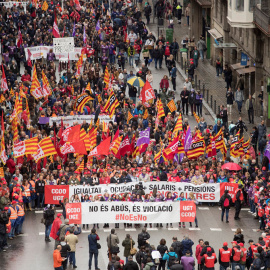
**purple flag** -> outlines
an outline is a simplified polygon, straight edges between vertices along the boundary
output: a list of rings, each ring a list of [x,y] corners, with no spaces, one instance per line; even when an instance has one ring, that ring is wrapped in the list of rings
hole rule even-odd
[[[50,117],[39,117],[39,124],[45,124],[49,123],[50,119]]]
[[[184,153],[180,153],[179,163],[181,163],[184,157]]]
[[[95,27],[96,31],[99,31],[101,27],[100,28],[100,24],[99,19],[96,25],[96,29]]]
[[[149,127],[145,130],[140,132],[140,136],[137,141],[136,145],[139,146],[143,144],[149,144],[150,142],[150,127]]]
[[[74,37],[76,33],[76,26],[74,21],[74,23],[72,35],[72,37]]]
[[[190,127],[189,125],[185,136],[184,144],[184,148],[185,152],[189,150],[191,146],[192,142],[192,137]]]
[[[175,154],[174,157],[173,162],[177,162],[175,163],[179,164],[178,154]]]
[[[85,29],[85,25],[84,27],[83,38],[83,42],[86,43],[87,41]]]
[[[268,157],[269,161],[270,159],[270,141],[269,141],[266,147],[264,154],[264,156]]]

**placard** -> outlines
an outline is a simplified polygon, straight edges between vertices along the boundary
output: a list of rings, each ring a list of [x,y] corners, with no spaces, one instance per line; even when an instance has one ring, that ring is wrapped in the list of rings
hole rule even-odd
[[[55,54],[58,53],[67,53],[74,52],[74,37],[67,37],[63,38],[53,38],[53,50]]]

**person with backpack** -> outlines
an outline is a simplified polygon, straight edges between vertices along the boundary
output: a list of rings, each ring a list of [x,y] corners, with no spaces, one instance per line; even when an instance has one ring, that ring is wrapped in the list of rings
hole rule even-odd
[[[154,264],[151,257],[148,257],[147,260],[147,262],[144,268],[142,269],[145,270],[156,270],[157,266]]]
[[[121,265],[119,261],[116,260],[116,255],[113,254],[111,257],[111,258],[108,264],[107,270],[119,270],[121,269]]]
[[[166,240],[162,238],[160,241],[160,243],[157,247],[157,252],[158,250],[161,256],[160,262],[159,263],[158,270],[161,270],[161,268],[164,270],[165,270],[166,262],[167,261],[163,259],[163,258],[166,252],[168,252],[168,249],[166,245]]]
[[[179,260],[181,259],[182,255],[182,243],[179,241],[178,241],[176,236],[175,236],[172,238],[173,242],[171,245],[171,247],[173,247],[175,252],[177,255]]]
[[[146,265],[147,261],[147,254],[145,250],[145,247],[143,246],[141,246],[139,251],[136,254],[136,260],[140,267],[140,270],[143,270],[145,265]]]
[[[146,228],[143,228],[141,233],[138,236],[138,248],[140,248],[142,246],[149,246],[149,242],[146,240],[150,239],[150,237],[149,233],[148,233]]]
[[[229,223],[228,219],[229,215],[229,211],[230,207],[232,204],[232,199],[230,195],[229,196],[229,191],[227,190],[225,190],[224,193],[220,199],[219,203],[219,207],[220,206],[222,210],[221,216],[221,220],[223,223],[223,220],[225,212],[226,212],[226,223]]]
[[[167,269],[171,269],[169,268],[176,263],[178,257],[176,253],[174,251],[173,247],[170,247],[169,251],[170,252],[166,251],[162,258],[166,263],[167,260]]]

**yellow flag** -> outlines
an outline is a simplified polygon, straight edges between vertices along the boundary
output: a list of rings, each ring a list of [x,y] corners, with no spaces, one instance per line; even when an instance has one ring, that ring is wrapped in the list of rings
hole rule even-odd
[[[43,11],[47,11],[48,7],[48,5],[46,1],[46,0],[43,2],[42,9]]]

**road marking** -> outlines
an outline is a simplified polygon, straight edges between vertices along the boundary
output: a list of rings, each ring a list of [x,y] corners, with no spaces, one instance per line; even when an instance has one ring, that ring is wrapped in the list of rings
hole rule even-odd
[[[257,232],[258,229],[251,229],[255,232]]]
[[[104,232],[110,232],[112,230],[108,229],[104,229]]]
[[[247,208],[241,208],[242,211],[249,211],[251,209]]]
[[[219,210],[223,210],[220,208],[219,206]]]
[[[193,231],[198,230],[202,230],[199,228],[189,228],[189,230]]]
[[[209,210],[209,207],[198,207],[199,210]]]
[[[125,231],[137,231],[136,228],[131,228],[129,229],[125,229]]]
[[[45,235],[45,232],[39,232],[40,237],[41,235]]]
[[[234,233],[237,229],[234,228],[231,229]],[[245,231],[243,229],[240,230]]]
[[[56,210],[57,213],[62,213],[64,211],[62,210]]]
[[[40,210],[41,211],[35,211],[36,214],[40,214],[44,212]]]
[[[175,230],[175,231],[180,229],[178,228],[168,228],[168,230]]]
[[[42,210],[36,210],[35,213],[37,214],[41,214],[45,212]],[[61,213],[64,211],[62,210],[56,210],[57,213]]]
[[[159,229],[155,228],[147,228],[147,231],[157,231]]]
[[[91,231],[89,230],[82,230],[82,233],[91,233]]]
[[[211,231],[222,231],[222,229],[220,228],[210,228]]]
[[[27,233],[18,235],[19,236],[24,237],[28,236],[28,234]]]

